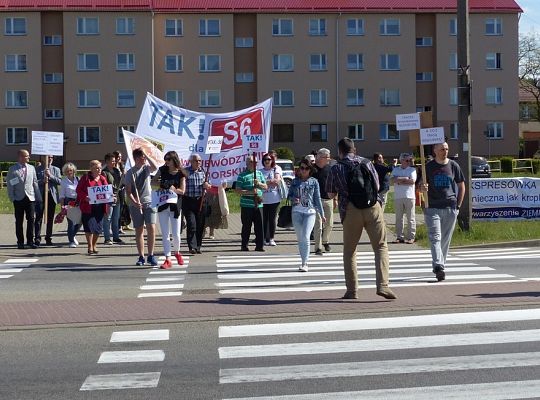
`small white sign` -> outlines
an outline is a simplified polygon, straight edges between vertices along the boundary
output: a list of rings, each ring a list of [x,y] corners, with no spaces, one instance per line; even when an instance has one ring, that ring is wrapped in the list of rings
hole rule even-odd
[[[104,204],[113,202],[113,191],[112,184],[107,185],[103,185],[95,186],[88,187],[88,195],[90,204]]]
[[[178,195],[169,189],[159,189],[161,190],[152,191],[152,202],[151,207],[158,207],[165,204],[170,203],[177,204]]]
[[[430,145],[443,143],[445,142],[444,127],[434,127],[430,128],[420,129],[420,139],[422,145]]]
[[[223,136],[208,136],[205,154],[217,154],[221,152],[221,148],[223,143]]]
[[[44,155],[63,156],[63,150],[64,132],[39,131],[32,131],[32,136],[31,155]]]
[[[396,127],[398,131],[408,130],[421,129],[420,120],[420,113],[412,113],[410,114],[396,114]]]
[[[260,152],[264,151],[265,144],[263,135],[257,134],[247,134],[242,137],[244,151],[248,153],[256,152]]]

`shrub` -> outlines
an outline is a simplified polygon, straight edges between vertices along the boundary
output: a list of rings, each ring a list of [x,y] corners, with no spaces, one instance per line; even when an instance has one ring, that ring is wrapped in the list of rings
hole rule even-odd
[[[505,172],[510,173],[512,172],[512,162],[513,158],[512,157],[504,156],[503,158],[502,156],[500,160],[501,164],[501,172]]]
[[[294,153],[290,148],[286,147],[279,147],[275,149],[275,150],[278,156],[278,158],[283,159],[288,159],[294,161],[295,159]]]
[[[540,170],[540,159],[532,159],[532,163],[533,169],[534,174],[538,174]]]

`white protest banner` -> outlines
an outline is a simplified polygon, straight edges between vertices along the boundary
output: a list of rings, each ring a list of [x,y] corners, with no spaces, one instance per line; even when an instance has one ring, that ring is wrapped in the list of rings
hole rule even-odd
[[[32,131],[31,155],[45,155],[62,156],[63,152],[64,132],[40,131]]]
[[[164,152],[175,150],[186,166],[192,153],[199,154],[203,160],[203,167],[209,170],[209,183],[217,185],[226,180],[235,180],[237,175],[245,169],[247,154],[244,150],[244,141],[260,142],[257,156],[258,160],[268,149],[271,126],[272,100],[268,99],[261,103],[245,109],[233,112],[216,114],[196,112],[174,106],[148,93],[141,114],[137,127],[136,136],[143,137],[151,142]],[[210,154],[205,154],[205,145],[209,136],[224,136],[220,154],[209,161]]]
[[[164,164],[164,152],[158,148],[155,144],[148,140],[142,137],[136,135],[129,131],[122,129],[123,136],[126,149],[126,160],[130,162],[126,163],[130,166],[134,165],[132,153],[134,149],[141,148],[145,153],[147,157],[151,159],[158,167]]]
[[[108,185],[92,186],[87,188],[88,192],[89,202],[91,204],[98,204],[113,203],[113,193],[112,184]]]
[[[471,186],[472,218],[482,220],[492,220],[501,219],[505,220],[540,219],[540,178],[490,178],[486,179],[472,179]]]
[[[443,127],[434,127],[428,128],[420,129],[420,141],[422,145],[430,145],[443,143],[445,142],[444,129]]]
[[[407,130],[421,129],[420,117],[420,113],[412,113],[410,114],[396,114],[396,129],[400,131]]]
[[[209,136],[207,140],[205,154],[218,154],[221,152],[221,148],[223,143],[223,136]]]
[[[178,195],[169,189],[159,189],[161,190],[152,191],[152,195],[151,206],[156,207],[169,203],[176,204],[178,199]]]

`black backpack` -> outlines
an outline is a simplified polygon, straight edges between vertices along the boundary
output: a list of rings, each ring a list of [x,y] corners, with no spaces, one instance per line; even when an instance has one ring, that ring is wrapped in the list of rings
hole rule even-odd
[[[349,159],[348,159],[338,161],[345,166],[347,173],[346,177],[348,190],[348,199],[357,209],[364,209],[373,207],[378,202],[378,196],[377,183],[375,182],[375,178],[365,162],[353,162]]]

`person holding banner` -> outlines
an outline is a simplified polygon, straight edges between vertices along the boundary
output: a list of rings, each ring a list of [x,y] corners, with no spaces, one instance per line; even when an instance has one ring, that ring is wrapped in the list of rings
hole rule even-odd
[[[156,194],[157,202],[158,217],[162,234],[163,252],[164,250],[165,260],[160,269],[168,269],[172,267],[170,259],[171,255],[171,236],[172,236],[174,255],[177,261],[178,265],[183,265],[184,261],[180,252],[181,218],[182,196],[185,191],[185,182],[187,173],[184,169],[176,151],[168,151],[164,157],[165,165],[161,166],[154,177],[154,182],[159,182],[159,189]],[[168,202],[172,198],[174,202]]]
[[[144,249],[144,228],[146,225],[148,254],[146,262],[152,266],[157,266],[157,261],[154,255],[156,214],[157,210],[152,205],[151,174],[157,170],[157,166],[152,158],[146,156],[145,152],[140,148],[135,148],[132,153],[135,164],[126,174],[126,193],[130,201],[129,209],[135,232],[138,255],[137,266],[141,266],[145,265]]]
[[[190,165],[186,169],[187,174],[185,191],[182,202],[182,210],[186,219],[186,238],[190,254],[201,254],[201,248],[204,230],[205,218],[204,196],[205,191],[210,188],[210,184],[206,180],[206,175],[202,165],[202,157],[198,154],[192,154],[190,158]]]
[[[102,163],[98,160],[91,160],[89,166],[89,172],[80,179],[76,189],[77,199],[82,215],[82,222],[87,242],[88,250],[88,255],[94,255],[99,253],[96,246],[100,235],[103,230],[103,220],[106,210],[106,204],[91,204],[88,189],[94,187],[108,185],[107,179],[101,174],[102,168]]]
[[[431,246],[433,272],[438,282],[445,279],[445,273],[444,269],[451,240],[459,212],[465,193],[465,187],[464,176],[458,163],[448,158],[449,145],[445,142],[432,145],[435,158],[426,164],[426,177],[423,181],[421,188],[428,199],[428,208],[424,208],[424,217]]]
[[[263,168],[259,171],[264,175],[268,188],[263,193],[263,224],[265,243],[266,246],[276,246],[276,243],[274,239],[276,228],[276,220],[277,210],[281,201],[279,190],[279,184],[282,178],[281,173],[281,169],[277,170],[274,157],[269,153],[263,155],[262,159],[263,163]]]
[[[63,175],[60,186],[60,203],[68,208],[71,202],[73,207],[77,200],[77,194],[76,189],[80,179],[76,176],[77,168],[73,163],[69,162],[62,167]],[[68,218],[68,223],[67,234],[70,248],[74,248],[78,246],[78,242],[76,236],[80,228],[80,224],[75,224]]]
[[[48,182],[47,215],[45,241],[47,246],[52,246],[52,235],[56,206],[59,203],[58,188],[61,182],[62,175],[60,169],[57,167],[52,165],[53,159],[53,155],[48,155],[48,166],[44,167],[43,165],[39,166],[36,170],[39,188],[43,202],[36,202],[35,234],[34,239],[36,246],[39,246],[41,242],[41,229],[44,215],[45,187],[45,183]]]

